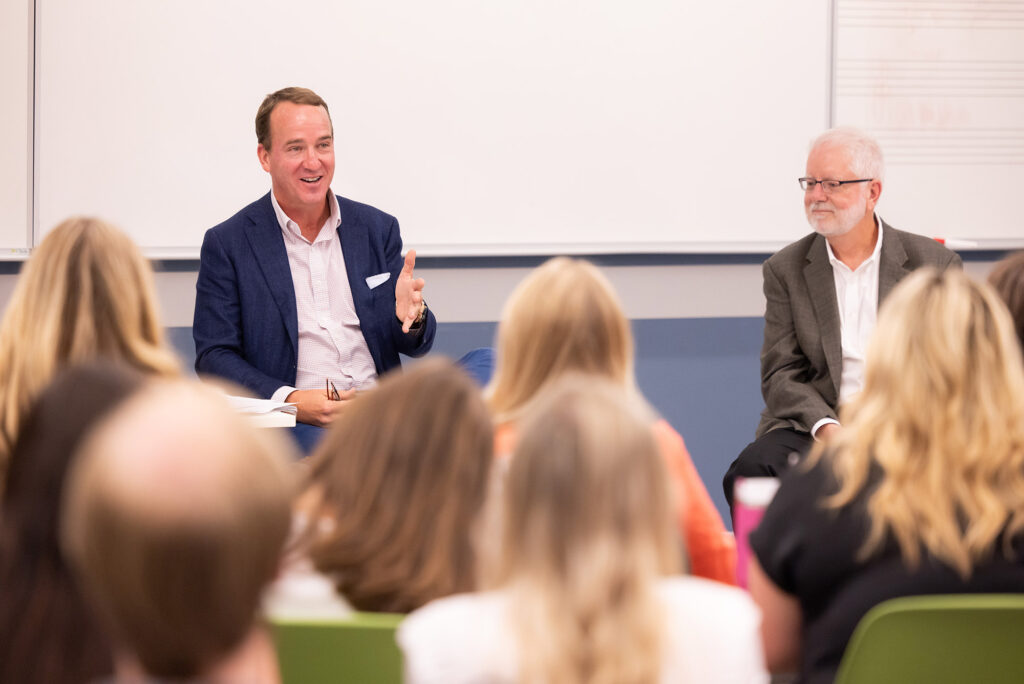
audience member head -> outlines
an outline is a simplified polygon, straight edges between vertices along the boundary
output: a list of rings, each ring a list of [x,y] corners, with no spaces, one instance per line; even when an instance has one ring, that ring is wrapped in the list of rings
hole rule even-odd
[[[906,278],[885,300],[868,350],[863,391],[840,415],[845,427],[836,441],[834,465],[842,488],[829,501],[840,506],[876,480],[879,484],[867,503],[872,528],[862,553],[866,556],[880,547],[891,532],[909,565],[915,566],[925,549],[966,576],[975,562],[993,552],[1001,533],[1015,534],[1024,530],[1024,369],[1012,323],[1003,303],[988,286],[973,282],[960,270],[921,269]]]
[[[476,564],[471,542],[488,486],[494,440],[490,420],[477,385],[449,361],[425,360],[404,373],[388,375],[374,390],[357,397],[330,429],[314,456],[309,480],[313,504],[309,511],[310,555],[316,567],[334,580],[338,590],[356,609],[386,612],[408,612],[435,598],[475,588]]]
[[[287,462],[291,447],[280,435],[251,427],[212,390],[192,383],[157,383],[133,397],[96,428],[83,445],[69,481],[62,521],[62,544],[82,583],[84,590],[113,640],[119,672],[140,668],[151,678],[217,680],[228,669],[245,670],[245,681],[262,681],[240,655],[252,641],[261,592],[276,574],[290,523],[291,482]]]
[[[113,673],[110,647],[97,628],[92,612],[86,607],[59,549],[59,518],[65,477],[78,443],[90,427],[142,385],[142,376],[128,369],[110,364],[92,364],[63,371],[42,393],[26,415],[13,450],[0,513],[0,637],[0,682],[75,684]]]
[[[844,184],[829,191],[821,182],[807,188],[804,197],[805,210],[809,223],[815,231],[828,238],[837,238],[852,232],[865,236],[874,233],[874,210],[882,191],[885,170],[881,149],[877,141],[864,131],[851,127],[838,127],[826,131],[813,141],[807,160],[805,177],[815,181],[858,181]]]
[[[497,362],[494,376],[487,390],[491,409],[499,422],[513,420],[543,386],[571,370],[603,376],[624,387],[633,388],[633,341],[630,327],[612,286],[596,267],[582,260],[559,257],[550,260],[532,272],[513,292],[505,306],[497,337]]]
[[[569,374],[547,388],[523,417],[520,436],[505,483],[501,549],[488,573],[490,585],[511,590],[515,627],[520,653],[521,681],[658,681],[663,618],[653,591],[657,578],[679,571],[681,555],[664,464],[650,427],[652,417],[637,397],[605,378]]]
[[[988,281],[1007,305],[1015,326],[1016,334],[1024,347],[1024,250],[1008,256],[996,264],[989,276]]]
[[[155,300],[151,269],[132,240],[112,226],[95,218],[72,218],[58,225],[46,237],[24,265],[0,327],[0,474],[4,469],[22,417],[34,398],[62,367],[99,358],[117,359],[146,372],[168,375],[177,373],[178,365],[172,353],[165,348]]]

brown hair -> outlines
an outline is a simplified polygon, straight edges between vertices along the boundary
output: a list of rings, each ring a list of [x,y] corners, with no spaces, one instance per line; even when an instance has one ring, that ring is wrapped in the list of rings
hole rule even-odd
[[[666,623],[655,589],[659,578],[679,571],[682,553],[674,522],[665,466],[650,426],[651,413],[639,398],[605,378],[570,373],[546,388],[527,411],[505,484],[501,551],[487,582],[494,588],[511,591],[509,603],[520,657],[520,681],[568,682],[658,682]]]
[[[474,589],[476,572],[471,536],[485,498],[493,449],[493,435],[489,416],[476,384],[450,361],[425,360],[403,374],[386,377],[376,389],[359,396],[332,427],[314,456],[310,477],[311,493],[317,501],[310,511],[310,555],[317,569],[332,576],[340,593],[359,610],[406,613],[437,597]]]
[[[271,150],[270,115],[279,102],[289,102],[297,104],[323,107],[330,121],[330,114],[326,102],[312,90],[300,87],[288,87],[267,95],[262,102],[257,112],[255,120],[255,128],[258,142],[266,150]]]
[[[989,283],[1006,304],[1014,323],[1016,334],[1024,347],[1024,251],[1020,251],[1006,257],[995,265],[988,278]]]
[[[497,362],[494,376],[487,389],[489,405],[498,423],[513,420],[541,388],[567,371],[593,373],[607,378],[629,389],[633,389],[633,340],[631,330],[612,286],[596,267],[585,261],[558,256],[536,269],[516,287],[506,303],[497,335]]]
[[[38,246],[23,268],[0,327],[0,477],[6,467],[6,460],[16,438],[22,416],[36,396],[62,367],[101,358],[122,361],[142,371],[169,376],[179,374],[178,360],[164,345],[163,329],[159,321],[151,268],[133,241],[110,224],[94,218],[77,217],[66,220],[53,229]]]
[[[117,645],[136,658],[149,675],[160,678],[197,678],[234,650],[253,629],[261,593],[276,574],[290,524],[291,476],[286,459],[293,451],[283,437],[250,426],[213,390],[194,383],[157,383],[135,396],[103,423],[85,443],[70,476],[62,520],[62,545],[83,583],[84,590]]]
[[[93,364],[63,372],[39,397],[27,414],[12,455],[0,516],[0,634],[0,682],[26,684],[76,684],[113,674],[111,649],[91,611],[87,607],[59,549],[59,524],[62,494],[68,470],[80,438],[99,420],[143,385],[142,375],[112,364]]]

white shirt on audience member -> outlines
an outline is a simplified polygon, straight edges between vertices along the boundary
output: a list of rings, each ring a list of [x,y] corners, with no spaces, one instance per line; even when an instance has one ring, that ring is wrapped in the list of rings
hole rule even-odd
[[[300,509],[293,514],[289,539],[285,546],[289,551],[282,560],[280,574],[265,590],[263,598],[263,613],[272,619],[342,619],[351,617],[353,610],[349,603],[336,591],[335,584],[330,578],[318,572],[299,542],[304,536],[309,523],[306,512]],[[333,523],[323,522],[324,527]]]
[[[298,330],[296,387],[283,386],[273,393],[272,400],[283,401],[294,389],[325,389],[325,380],[331,378],[338,390],[370,388],[376,381],[376,368],[362,332],[354,304],[338,233],[341,220],[337,198],[333,191],[328,192],[330,215],[312,244],[304,238],[298,225],[286,215],[271,190],[271,201],[284,238],[295,294]]]
[[[705,579],[690,577],[672,577],[659,581],[658,592],[662,599],[668,632],[664,647],[664,660],[661,681],[665,683],[721,683],[767,684],[769,678],[765,669],[760,634],[760,613],[747,594],[739,589]],[[397,640],[404,654],[406,684],[455,684],[517,682],[519,656],[514,634],[508,621],[508,594],[498,591],[454,596],[434,601],[409,615],[399,626]]]

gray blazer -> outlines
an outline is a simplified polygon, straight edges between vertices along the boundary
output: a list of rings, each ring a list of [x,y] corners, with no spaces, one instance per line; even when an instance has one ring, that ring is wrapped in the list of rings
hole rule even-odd
[[[761,355],[761,387],[766,406],[757,429],[757,438],[775,428],[788,427],[808,433],[817,421],[826,417],[836,418],[842,362],[840,322],[832,268],[828,258],[825,238],[815,232],[775,253],[763,265],[763,287],[766,300],[764,339]],[[895,229],[882,221],[883,237],[879,266],[879,303],[905,275],[922,266],[961,267],[961,257],[932,239]]]

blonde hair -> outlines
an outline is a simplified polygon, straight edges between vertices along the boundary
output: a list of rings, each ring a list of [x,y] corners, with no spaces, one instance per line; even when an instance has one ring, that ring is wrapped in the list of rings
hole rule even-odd
[[[544,386],[569,370],[603,376],[631,390],[634,386],[633,369],[633,339],[629,325],[612,286],[596,267],[584,261],[558,256],[533,271],[513,292],[506,304],[498,331],[495,375],[487,389],[489,405],[498,422],[511,421]]]
[[[501,548],[488,571],[488,585],[510,591],[511,616],[519,650],[520,681],[601,684],[623,684],[659,681],[666,621],[655,591],[658,578],[679,571],[682,553],[675,530],[665,468],[650,427],[650,412],[620,386],[605,379],[569,374],[545,391],[527,413],[505,485]]]
[[[275,576],[290,525],[293,485],[289,460],[294,450],[284,437],[250,426],[215,391],[195,383],[157,383],[134,396],[99,425],[84,443],[69,476],[62,519],[62,547],[81,580],[86,595],[116,643],[139,661],[149,675],[159,678],[197,678],[237,648],[255,624],[261,592]]]
[[[309,482],[314,503],[310,508],[309,554],[318,570],[334,578],[337,590],[358,610],[384,612],[409,612],[436,598],[476,588],[476,559],[471,538],[485,499],[493,453],[494,438],[490,417],[476,384],[450,361],[429,358],[405,373],[389,375],[373,390],[356,398],[331,428],[312,459]]]
[[[52,229],[23,267],[0,327],[0,475],[6,471],[6,464],[24,414],[43,387],[64,367],[102,357],[123,362],[143,371],[168,376],[178,374],[179,365],[173,354],[165,348],[155,300],[151,269],[134,243],[112,225],[94,218],[70,218]]]
[[[864,389],[842,412],[843,429],[835,443],[833,466],[839,482],[839,491],[825,500],[828,507],[844,506],[866,491],[870,528],[860,556],[865,559],[882,548],[891,534],[909,567],[917,566],[925,549],[967,578],[975,564],[996,552],[995,547],[1002,534],[1004,553],[1009,554],[1012,537],[1024,529],[1024,370],[1010,319],[1002,302],[988,286],[975,283],[959,270],[922,269],[907,277],[885,300],[868,350]]]

